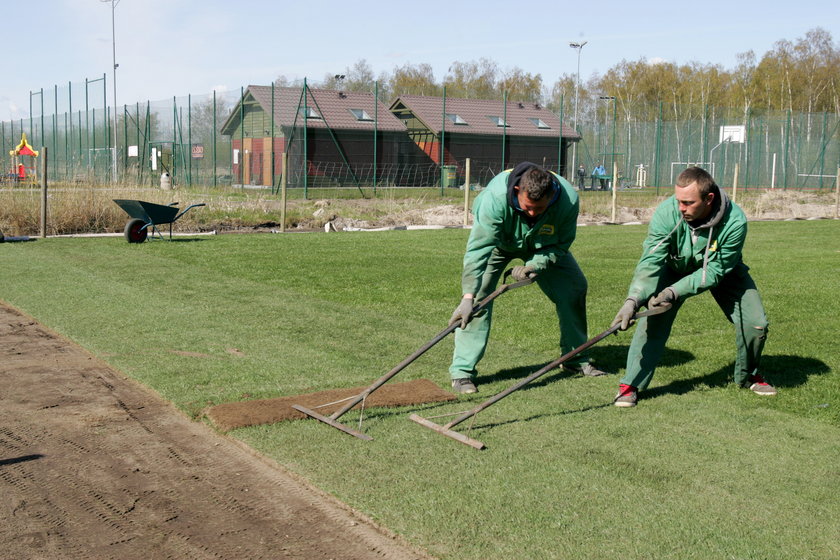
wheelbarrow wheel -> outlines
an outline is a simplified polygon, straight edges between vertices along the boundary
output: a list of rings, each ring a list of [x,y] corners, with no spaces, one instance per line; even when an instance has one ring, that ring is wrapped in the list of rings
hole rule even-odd
[[[127,222],[124,231],[124,236],[129,243],[142,243],[146,240],[148,233],[148,228],[144,227],[147,223],[141,219],[132,219]]]

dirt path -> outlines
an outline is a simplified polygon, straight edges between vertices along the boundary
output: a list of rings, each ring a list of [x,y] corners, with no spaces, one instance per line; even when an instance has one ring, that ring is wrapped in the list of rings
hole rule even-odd
[[[404,545],[360,515],[294,477],[245,447],[191,420],[150,391],[119,374],[77,346],[52,333],[28,317],[0,303],[0,551],[2,558],[31,559],[251,559],[424,559],[429,557]]]

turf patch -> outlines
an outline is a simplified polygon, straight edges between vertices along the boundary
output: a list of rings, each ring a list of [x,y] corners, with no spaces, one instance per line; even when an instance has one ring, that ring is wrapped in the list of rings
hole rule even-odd
[[[344,399],[357,396],[369,387],[336,389],[294,396],[225,403],[207,408],[204,413],[219,430],[226,431],[243,427],[307,418],[309,417],[291,407],[296,404],[315,410],[321,414],[328,416],[345,405]],[[455,395],[443,390],[428,379],[420,379],[410,381],[383,385],[364,400],[365,408],[376,407],[395,407],[434,402],[452,401],[458,399]],[[361,402],[353,408],[362,407]],[[334,403],[327,406],[321,406],[327,403]]]

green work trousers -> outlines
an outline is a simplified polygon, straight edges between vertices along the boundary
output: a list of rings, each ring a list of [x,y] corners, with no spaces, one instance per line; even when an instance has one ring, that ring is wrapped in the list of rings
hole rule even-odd
[[[747,386],[750,376],[757,373],[768,330],[768,323],[758,290],[745,265],[740,264],[733,271],[726,275],[718,286],[710,290],[722,311],[735,328],[737,350],[734,373],[734,382],[740,386]],[[652,379],[656,367],[663,353],[676,315],[684,300],[680,299],[665,313],[640,319],[635,329],[627,359],[626,372],[620,383],[634,386],[640,390],[647,388]],[[657,293],[680,278],[669,270],[660,280]]]
[[[561,356],[584,343],[587,339],[586,303],[587,283],[586,278],[571,253],[567,253],[562,259],[537,275],[536,283],[554,304],[560,325],[560,342]],[[452,379],[475,377],[477,373],[476,366],[484,355],[488,341],[492,320],[492,302],[472,318],[465,329],[457,328],[455,332],[455,345],[453,358],[449,371]],[[494,291],[505,268],[514,257],[498,249],[493,250],[482,278],[481,288],[475,296],[475,302],[480,301]],[[585,353],[570,360],[569,364],[579,364],[588,361]]]

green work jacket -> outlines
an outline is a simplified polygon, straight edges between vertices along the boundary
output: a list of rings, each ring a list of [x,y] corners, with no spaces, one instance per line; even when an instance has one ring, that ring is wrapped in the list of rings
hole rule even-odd
[[[556,183],[555,198],[545,212],[533,221],[514,206],[512,187],[516,184],[517,172],[523,164],[519,164],[516,169],[504,171],[492,179],[487,186],[476,198],[473,205],[474,222],[469,237],[463,263],[462,288],[464,294],[474,294],[478,293],[489,257],[496,248],[512,258],[520,258],[538,274],[567,253],[575,238],[579,206],[578,194],[569,182],[553,173]]]
[[[742,263],[742,252],[747,232],[747,220],[741,208],[730,201],[723,191],[719,191],[720,204],[707,222],[694,228],[682,218],[676,198],[672,195],[656,208],[650,223],[647,237],[643,244],[643,253],[636,267],[627,297],[643,303],[655,293],[661,277],[668,270],[680,278],[670,285],[679,298],[686,298],[717,286],[725,276]]]

